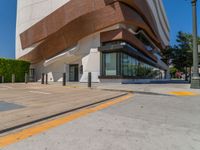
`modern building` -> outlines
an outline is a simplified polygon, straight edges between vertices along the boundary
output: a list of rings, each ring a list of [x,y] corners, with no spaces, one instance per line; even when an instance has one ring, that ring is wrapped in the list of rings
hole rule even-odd
[[[63,77],[63,73],[66,73],[67,81],[72,81],[87,82],[88,72],[92,72],[92,82],[104,82],[109,81],[120,82],[124,82],[141,79],[158,79],[165,78],[168,67],[162,60],[162,50],[169,45],[169,26],[162,0],[18,0],[17,13],[16,38],[16,58],[29,61],[31,62],[31,76],[36,81],[41,80],[41,73],[48,74],[48,81],[62,81]]]

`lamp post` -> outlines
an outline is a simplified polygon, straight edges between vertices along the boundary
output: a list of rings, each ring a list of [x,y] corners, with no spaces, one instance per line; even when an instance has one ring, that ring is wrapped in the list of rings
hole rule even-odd
[[[193,17],[192,15],[193,21],[193,74],[191,84],[191,88],[200,89],[200,83],[199,70],[198,66],[199,62],[198,50],[197,41],[197,9],[196,11],[197,7],[196,9],[197,5],[196,7],[197,0],[193,0],[191,1],[192,5],[192,13]]]

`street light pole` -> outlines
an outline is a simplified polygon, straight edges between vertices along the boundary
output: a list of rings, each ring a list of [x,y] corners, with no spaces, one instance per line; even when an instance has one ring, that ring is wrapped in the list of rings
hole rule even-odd
[[[191,88],[200,89],[200,83],[199,70],[198,66],[199,62],[198,50],[197,41],[197,11],[196,9],[197,5],[196,7],[197,0],[192,0],[192,13],[193,17],[192,15],[193,21],[193,74],[191,84]]]

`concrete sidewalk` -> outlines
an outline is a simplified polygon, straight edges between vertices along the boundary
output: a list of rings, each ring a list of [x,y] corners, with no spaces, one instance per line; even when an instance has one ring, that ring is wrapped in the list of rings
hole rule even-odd
[[[53,115],[61,113],[77,108],[98,102],[125,94],[125,92],[120,92],[104,91],[96,89],[63,87],[56,85],[43,85],[36,83],[32,84],[0,84],[0,131],[16,126],[20,125]]]
[[[154,84],[130,84],[112,83],[92,83],[92,88],[95,89],[105,90],[122,91],[128,91],[136,93],[150,94],[173,95],[175,95],[170,93],[174,92],[189,92],[194,93],[198,95],[200,94],[200,90],[198,89],[192,89],[190,88],[190,84],[186,84],[184,81],[183,83],[179,82],[181,83],[176,83]],[[75,83],[71,82],[73,83],[67,83],[68,88],[69,87],[78,88],[87,88],[87,83]],[[53,85],[59,86],[62,84],[60,83],[49,83]]]
[[[157,95],[135,94],[132,98],[107,108],[77,119],[39,134],[17,142],[1,149],[3,150],[77,150],[199,150],[200,148],[200,105],[199,96],[186,97]]]
[[[198,95],[200,94],[200,90],[198,89],[191,89],[189,84],[119,84],[115,83],[109,84],[103,83],[105,84],[100,84],[94,87],[97,89],[111,90],[132,91],[135,93],[141,93],[146,94],[144,93],[160,94],[173,95],[172,92],[189,92],[194,93]]]

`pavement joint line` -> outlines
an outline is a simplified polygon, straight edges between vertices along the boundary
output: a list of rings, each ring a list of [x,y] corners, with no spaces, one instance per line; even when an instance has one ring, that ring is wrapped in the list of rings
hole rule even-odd
[[[82,110],[78,112],[73,113],[64,117],[63,117],[50,121],[25,129],[16,133],[14,133],[1,137],[0,138],[0,148],[7,146],[28,138],[35,135],[39,134],[48,130],[52,128],[54,128],[72,121],[79,118],[86,116],[90,114],[101,110],[109,107],[116,104],[124,101],[132,97],[134,95],[130,93],[129,93],[125,95],[114,99],[105,103],[99,105],[91,108],[87,108]]]
[[[184,91],[173,91],[169,92],[169,94],[177,96],[197,96],[198,94],[194,92]]]
[[[48,95],[52,93],[50,93],[38,91],[28,91],[31,93],[41,94],[45,94]]]
[[[152,92],[138,91],[128,90],[124,90],[110,89],[101,89],[99,90],[108,91],[112,91],[121,92],[125,92],[137,94],[142,94],[151,95],[164,96],[173,96],[175,95],[169,94],[158,93]]]
[[[102,102],[106,102],[110,100],[111,100],[127,95],[127,93],[119,95],[117,95],[117,96],[106,99],[93,103],[88,104],[86,105],[71,109],[72,110],[68,110],[55,114],[42,118],[35,120],[25,123],[21,124],[8,128],[1,130],[0,131],[0,135],[8,132],[11,131],[22,128],[27,126],[32,125],[36,123],[38,123],[44,121],[48,119],[54,118],[68,113],[76,111],[82,109],[93,106],[99,104],[104,103]]]
[[[2,88],[13,89],[13,87],[9,86],[0,86]]]

